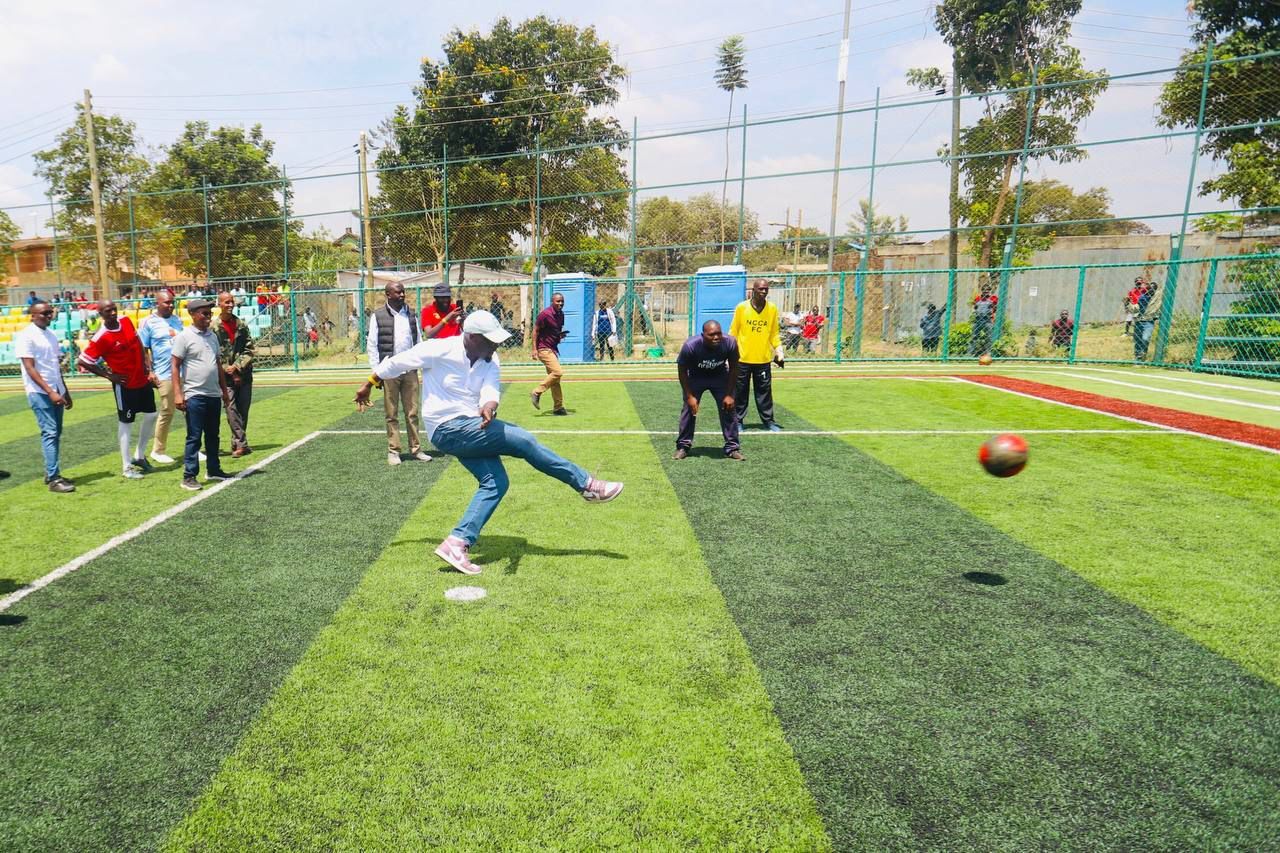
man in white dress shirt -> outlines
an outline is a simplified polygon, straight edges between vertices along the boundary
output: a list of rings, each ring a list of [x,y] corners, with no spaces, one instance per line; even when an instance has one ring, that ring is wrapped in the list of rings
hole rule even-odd
[[[619,496],[624,484],[593,479],[581,466],[564,459],[544,446],[528,431],[496,418],[499,401],[499,363],[495,351],[510,335],[490,312],[481,310],[466,316],[461,336],[425,340],[401,354],[377,363],[369,380],[356,392],[355,401],[361,412],[369,408],[371,389],[412,371],[422,369],[422,408],[424,425],[433,446],[452,455],[477,478],[479,488],[451,534],[436,548],[435,553],[456,569],[467,574],[478,574],[483,568],[470,560],[469,550],[508,489],[509,481],[500,456],[520,457],[536,469],[570,486],[589,502],[607,502]]]
[[[379,363],[409,350],[419,342],[420,335],[416,318],[405,304],[404,284],[393,282],[385,286],[386,304],[370,314],[367,342],[368,357],[371,369],[376,369]],[[411,458],[421,461],[430,461],[431,457],[422,451],[419,430],[419,415],[420,379],[417,370],[410,370],[382,384],[388,443],[388,463],[395,466],[401,464],[401,442],[399,428],[399,410],[403,406],[409,441],[409,451]]]
[[[22,368],[22,380],[29,404],[34,413],[40,432],[45,468],[45,482],[51,492],[68,493],[75,491],[75,485],[60,474],[60,442],[63,430],[63,412],[73,407],[72,396],[63,379],[60,363],[60,349],[57,338],[49,330],[55,311],[50,303],[37,298],[28,305],[32,323],[15,336],[14,349]]]

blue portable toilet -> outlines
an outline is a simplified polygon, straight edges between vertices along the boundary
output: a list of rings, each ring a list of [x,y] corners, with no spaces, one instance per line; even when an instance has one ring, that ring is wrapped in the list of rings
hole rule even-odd
[[[736,306],[747,298],[747,277],[745,267],[741,265],[705,266],[696,271],[694,278],[694,299],[695,313],[692,334],[699,334],[707,319],[719,322],[725,334],[729,334],[730,326]]]
[[[559,345],[559,360],[564,363],[580,363],[594,360],[594,334],[596,278],[584,273],[559,273],[546,276],[543,280],[543,307],[549,307],[554,294],[559,293],[564,296],[564,330],[570,334]]]

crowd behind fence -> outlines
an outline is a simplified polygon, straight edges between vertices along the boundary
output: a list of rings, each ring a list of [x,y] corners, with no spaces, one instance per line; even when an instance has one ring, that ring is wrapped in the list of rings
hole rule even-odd
[[[688,333],[693,310],[688,275],[702,265],[733,261],[781,282],[773,298],[784,309],[818,307],[826,321],[821,339],[805,356],[831,358],[961,357],[948,340],[929,352],[915,344],[926,305],[945,311],[947,330],[966,323],[968,295],[988,286],[1000,305],[994,322],[997,356],[1058,357],[1062,348],[1045,346],[1043,328],[1066,309],[1077,330],[1069,358],[1125,361],[1123,340],[1104,341],[1098,330],[1123,321],[1123,301],[1138,273],[1163,279],[1153,360],[1272,374],[1274,259],[1187,259],[1183,250],[1196,217],[1213,214],[1263,226],[1280,223],[1280,207],[1237,207],[1198,193],[1199,182],[1220,176],[1221,163],[1203,157],[1205,140],[1224,133],[1274,134],[1280,125],[1280,52],[1214,60],[1209,50],[1203,63],[1085,80],[1043,81],[1001,92],[880,97],[844,110],[846,144],[838,171],[814,159],[832,135],[835,112],[735,120],[726,126],[641,135],[638,127],[602,144],[548,147],[497,155],[381,165],[370,170],[166,192],[141,190],[102,200],[109,284],[95,284],[98,261],[90,200],[62,200],[7,210],[16,222],[47,214],[53,232],[43,270],[26,270],[9,294],[19,304],[29,288],[45,298],[68,293],[139,300],[163,286],[176,292],[266,289],[276,301],[244,306],[263,320],[265,362],[294,368],[338,362],[342,347],[360,348],[362,314],[380,299],[380,273],[403,275],[412,300],[430,294],[425,277],[448,281],[478,307],[502,301],[508,324],[524,339],[547,272],[591,271],[623,321],[622,359],[663,352]],[[845,201],[865,201],[876,214],[893,214],[896,199],[924,196],[925,221],[886,226],[878,218],[811,233],[797,227],[766,239],[758,211],[789,212],[843,177]],[[1166,255],[1125,264],[1026,264],[1035,251],[1067,235],[1136,233],[1152,226],[1170,234]],[[1160,93],[1176,79],[1240,102],[1254,120],[1159,127]],[[882,257],[886,247],[955,234],[957,263],[923,270],[889,270]],[[1036,125],[1050,101],[1088,97],[1096,101],[1075,142],[1048,144]],[[1089,183],[1111,191],[1114,208],[1092,216],[1039,204],[1036,191],[1059,179],[1079,192]],[[682,148],[726,138],[737,152],[727,184],[686,164]],[[964,127],[974,129],[957,151],[928,150],[949,132],[953,96]],[[314,199],[348,198],[364,176],[373,196],[368,208],[353,210]],[[1135,183],[1175,188],[1179,201],[1145,205],[1148,193],[1117,190]],[[948,173],[959,168],[965,214],[952,224]],[[1093,132],[1118,114],[1136,117],[1124,134]],[[779,170],[778,150],[815,163],[813,168]],[[983,170],[1012,174],[1013,183],[980,187]],[[309,341],[308,307],[323,327],[321,340]],[[1241,319],[1231,307],[1243,302],[1258,309]],[[1232,290],[1242,275],[1253,289]],[[1003,108],[1007,121],[984,121]],[[1043,329],[1029,344],[1023,330]],[[974,212],[995,208],[988,222]]]

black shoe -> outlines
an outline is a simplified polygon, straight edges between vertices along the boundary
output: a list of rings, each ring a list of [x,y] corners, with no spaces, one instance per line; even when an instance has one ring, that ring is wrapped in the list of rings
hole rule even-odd
[[[49,491],[56,493],[69,493],[75,491],[75,485],[69,481],[59,476],[51,479],[48,484]]]
[[[131,465],[140,469],[145,473],[150,473],[154,471],[154,467],[146,458],[139,458],[132,461]]]
[[[673,456],[673,459],[678,460],[684,459],[688,457],[689,453],[686,448],[677,448]]]
[[[219,470],[217,471],[210,471],[206,472],[205,479],[207,481],[218,481],[229,480],[233,476],[224,471]]]
[[[562,407],[557,409],[553,410],[552,414],[558,416],[566,416],[570,413],[564,408]]]
[[[0,470],[0,480],[9,478],[11,475],[9,471]]]
[[[181,488],[192,491],[198,491],[202,489],[201,485],[195,477],[184,477],[181,483]]]

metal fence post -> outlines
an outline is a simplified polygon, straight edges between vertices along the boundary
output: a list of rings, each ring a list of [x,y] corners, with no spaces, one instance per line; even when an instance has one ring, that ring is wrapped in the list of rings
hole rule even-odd
[[[533,249],[534,275],[535,284],[541,284],[541,205],[540,201],[541,193],[541,161],[540,134],[535,137],[535,168],[534,209],[535,218],[532,251]],[[540,296],[540,287],[535,287],[534,293]]]
[[[627,311],[627,319],[625,331],[626,353],[629,357],[634,351],[635,283],[637,227],[637,174],[638,142],[638,119],[633,117],[631,165],[629,252],[628,273],[625,289],[624,303]]]
[[[298,329],[296,309],[295,292],[291,286],[289,293],[289,309],[291,329],[291,336],[293,356],[293,368],[295,372],[299,372],[298,333]]]
[[[1218,261],[1215,257],[1210,263],[1208,278],[1198,335],[1194,361],[1194,370],[1201,370],[1205,347],[1208,324],[1212,308],[1212,301],[1215,290],[1218,267]]]
[[[281,189],[282,193],[283,269],[285,280],[289,281],[289,239],[289,215],[287,170],[282,166],[282,180]]]
[[[205,252],[205,268],[206,282],[211,281],[213,274],[211,262],[211,254],[210,235],[208,185],[207,177],[202,176],[202,190]]]
[[[1038,69],[1034,66],[1032,67],[1023,144],[1020,159],[1019,173],[1010,232],[1003,251],[992,337],[993,345],[1002,335],[1004,319],[1007,307],[1007,300],[1010,271],[1014,258],[1021,205],[1023,200],[1026,169],[1034,120]]]
[[[1081,325],[1083,299],[1088,268],[1083,264],[1079,268],[1079,273],[1076,298],[1073,317],[1073,326],[1068,358],[1069,364],[1075,364],[1078,338]]]
[[[855,305],[854,326],[851,337],[851,344],[852,358],[857,359],[861,358],[861,352],[865,287],[865,265],[860,262],[855,274]],[[863,247],[863,255],[865,256],[867,248]]]
[[[864,239],[864,246],[859,265],[865,269],[868,263],[872,245],[872,235],[875,217],[874,206],[874,197],[877,155],[878,151],[878,128],[880,112],[880,88],[876,87],[873,117],[873,130],[870,159],[870,168],[868,186],[868,207]]]
[[[835,359],[838,364],[842,361],[843,351],[843,333],[844,323],[843,323],[845,303],[845,294],[846,272],[841,272],[838,278],[839,286],[838,299],[838,305],[836,321],[836,342]]]
[[[945,362],[949,361],[949,341],[955,297],[957,270],[953,267],[948,270],[948,282],[946,303],[944,308],[943,333],[941,344],[941,360]]]
[[[136,241],[135,215],[134,208],[134,195],[131,190],[128,195],[128,209],[130,240],[131,265],[131,282],[136,289],[138,279],[138,265]],[[138,294],[134,293],[135,299]]]
[[[50,220],[53,236],[54,264],[59,288],[61,291],[63,283],[60,259],[59,238],[56,220],[56,212],[51,193],[49,196]]]
[[[740,173],[740,189],[738,235],[737,244],[735,252],[735,264],[740,264],[742,260],[745,217],[745,181],[747,138],[747,105],[743,104],[742,123],[742,151]]]
[[[448,157],[447,142],[443,142],[442,147],[443,158],[442,167],[443,246],[444,257],[441,264],[442,276],[442,282],[448,283],[450,271],[449,248],[449,213],[448,190]]]
[[[1170,261],[1155,336],[1155,347],[1152,363],[1164,363],[1181,265],[1180,264],[1186,236],[1190,207],[1195,187],[1195,179],[1204,125],[1204,119],[1215,44],[1212,38],[1205,44],[1205,60],[1202,73],[1201,95],[1180,229],[1176,244],[1171,248]]]

